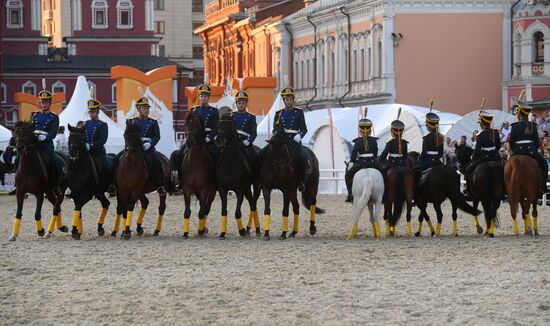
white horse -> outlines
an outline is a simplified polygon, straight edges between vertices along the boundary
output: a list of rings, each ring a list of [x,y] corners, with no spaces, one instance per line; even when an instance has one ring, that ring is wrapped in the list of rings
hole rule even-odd
[[[357,235],[359,218],[367,204],[373,229],[374,236],[378,238],[381,234],[379,222],[382,216],[381,213],[382,203],[384,192],[384,180],[381,171],[371,168],[361,170],[356,173],[353,179],[352,191],[354,200],[353,201],[353,210],[352,227],[348,234],[348,239],[352,239]]]

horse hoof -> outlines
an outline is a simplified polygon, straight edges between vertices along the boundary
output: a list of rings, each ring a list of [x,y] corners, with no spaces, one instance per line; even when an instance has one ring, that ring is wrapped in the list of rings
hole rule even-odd
[[[219,239],[223,240],[224,238],[225,240],[225,234],[227,233],[221,232],[219,236]]]
[[[249,231],[248,233],[244,228],[240,230],[239,229],[239,234],[241,237],[245,237],[245,236],[249,235]]]
[[[103,237],[105,235],[105,231],[103,227],[98,227],[97,233],[98,231],[98,236]]]
[[[188,239],[188,234],[189,233],[185,232],[182,237],[184,238],[182,239]]]
[[[310,228],[310,235],[313,235],[311,236],[315,235],[317,230],[315,225],[311,225]]]
[[[416,232],[415,235],[416,237],[420,237],[421,235],[421,233],[420,232]]]
[[[52,234],[48,232],[42,237],[45,239],[49,239],[50,238]]]
[[[246,230],[245,231],[247,235],[250,235],[250,232],[251,228],[250,227],[246,227]]]
[[[45,235],[45,231],[46,230],[42,229],[38,231],[37,232],[40,237],[43,237]]]
[[[286,240],[287,236],[287,232],[283,231],[281,234],[280,239],[282,240]]]
[[[264,241],[265,239],[266,241],[271,239],[270,236],[269,231],[265,231],[265,233],[263,237]]]
[[[296,231],[292,231],[289,236],[289,238],[294,238],[296,236],[297,232]]]
[[[527,235],[532,236],[533,234],[533,230],[531,229],[527,229],[524,233],[524,235]]]
[[[488,237],[494,238],[494,234],[491,233],[487,235],[490,236]]]
[[[11,242],[16,241],[16,238],[13,234],[11,237],[10,235],[9,241],[13,241]]]
[[[140,225],[138,225],[136,229],[136,232],[138,236],[142,236],[144,232],[142,226]]]
[[[160,231],[159,230],[155,230],[153,235],[154,237],[158,237],[160,233]]]
[[[260,228],[256,228],[256,236],[259,237],[261,236],[261,229]]]
[[[60,228],[58,228],[59,231],[65,233],[67,233],[69,230],[67,226],[65,225],[64,225]]]
[[[431,232],[431,236],[434,237],[436,235],[435,232]]]
[[[80,240],[81,238],[80,239],[80,234],[76,233],[72,233],[71,235],[74,240]]]
[[[112,237],[116,237],[117,233],[116,231],[112,231],[111,234]]]
[[[540,235],[538,231],[538,230],[534,232],[534,236],[539,236]]]
[[[483,234],[483,230],[484,231],[482,227],[480,226],[475,227],[477,228],[477,232],[479,235]]]
[[[125,240],[129,240],[131,237],[131,232],[128,232],[123,234],[123,239]]]

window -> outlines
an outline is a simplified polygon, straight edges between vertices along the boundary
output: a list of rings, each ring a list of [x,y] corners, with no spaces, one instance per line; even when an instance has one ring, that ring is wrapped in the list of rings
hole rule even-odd
[[[203,0],[193,0],[192,5],[192,11],[195,12],[203,12]]]
[[[21,0],[8,0],[6,3],[7,24],[7,28],[23,28],[23,4]]]
[[[96,94],[97,89],[96,85],[92,82],[91,81],[87,81],[88,87],[90,91],[89,92],[90,97],[97,99]]]
[[[92,0],[92,28],[97,29],[108,29],[108,5],[106,0]]]
[[[535,54],[534,58],[534,62],[537,63],[543,63],[544,61],[544,36],[542,32],[538,31],[536,32],[535,32],[533,36],[534,40],[534,54]]]
[[[117,5],[117,29],[129,29],[133,28],[133,6],[132,1],[128,0],[118,0]]]
[[[154,0],[154,10],[164,10],[164,0]]]
[[[196,59],[203,59],[203,47],[201,46],[193,46],[193,58]]]
[[[377,77],[381,77],[382,75],[383,54],[382,49],[382,42],[379,40],[377,44],[378,46],[378,50],[377,57],[378,55],[377,70]]]
[[[66,91],[66,86],[63,82],[59,81],[56,81],[56,82],[52,84],[52,92],[55,93],[65,93]]]
[[[116,83],[117,82],[113,83],[111,88],[112,92],[111,100],[113,104],[116,103]]]
[[[155,21],[154,24],[154,33],[157,34],[164,34],[165,32],[165,22],[163,21]]]
[[[4,83],[0,83],[0,97],[1,103],[6,103],[7,101],[7,89],[5,84]]]
[[[165,46],[163,45],[159,45],[159,56],[161,57],[165,57],[166,55],[165,50]]]
[[[35,84],[31,81],[26,81],[22,86],[22,92],[25,93],[30,94],[34,96],[36,96],[36,84]]]
[[[361,49],[361,59],[360,57],[361,66],[360,64],[361,70],[361,79],[359,80],[366,80],[366,71],[365,66],[366,68],[365,61],[365,50],[363,49]]]

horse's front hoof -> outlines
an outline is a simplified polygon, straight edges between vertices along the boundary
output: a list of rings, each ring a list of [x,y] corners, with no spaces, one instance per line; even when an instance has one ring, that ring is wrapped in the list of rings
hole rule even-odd
[[[111,234],[112,237],[116,237],[117,233],[116,231],[112,231]]]
[[[527,235],[532,236],[533,234],[533,230],[531,228],[527,228],[529,229],[525,230],[524,235]]]
[[[226,239],[225,238],[226,233],[225,232],[221,232],[219,236],[219,239],[224,240],[222,239]]]
[[[143,229],[144,228],[140,225],[137,225],[136,232],[138,236],[142,236],[144,232]]]
[[[245,231],[247,235],[250,235],[250,232],[251,228],[250,227],[246,227],[246,230]]]
[[[67,226],[65,225],[61,226],[63,227],[58,228],[59,231],[65,233],[67,233],[69,230]]]
[[[314,225],[312,221],[309,229],[310,231],[310,235],[312,235],[312,236],[316,234],[317,230],[315,225]]]
[[[182,237],[184,239],[188,239],[189,238],[188,233],[189,232],[185,232]]]
[[[488,236],[492,238],[494,238],[494,234],[493,233],[489,233]]]
[[[80,240],[81,238],[79,233],[77,231],[76,233],[74,232],[72,233],[71,234],[72,238],[75,240]]]
[[[269,232],[270,231],[265,231],[263,238],[263,240],[267,241],[270,240],[271,240],[271,238]]]
[[[289,234],[289,238],[294,238],[296,236],[297,232],[298,231],[293,231]]]
[[[539,236],[540,235],[537,229],[536,231],[535,229],[534,234],[535,236]]]
[[[125,240],[129,240],[131,237],[131,233],[129,230],[127,233],[126,231],[123,235],[123,239]]]
[[[420,232],[416,232],[415,235],[417,237],[421,237],[421,233]]]
[[[483,234],[483,228],[480,226],[475,227],[477,228],[477,232],[479,235]]]
[[[160,233],[160,231],[159,230],[155,230],[153,235],[154,237],[158,237]]]
[[[436,233],[432,231],[431,234],[432,238],[433,237],[437,234]],[[439,236],[439,235],[438,234],[438,236]]]
[[[45,239],[49,239],[50,238],[52,234],[48,232],[42,237]]]
[[[42,229],[37,231],[37,232],[39,236],[39,237],[43,237],[45,235],[45,231],[42,227]]]
[[[287,232],[285,231],[284,230],[281,234],[280,239],[282,240],[286,240],[287,236]]]
[[[249,235],[249,231],[248,233],[247,230],[243,228],[244,229],[239,230],[239,234],[241,237],[245,237],[245,236]]]
[[[11,237],[10,235],[9,241],[14,242],[12,241],[16,241],[16,236],[12,235]]]
[[[262,236],[261,229],[260,228],[256,228],[256,235],[257,237],[261,237]]]
[[[97,233],[98,231],[98,236],[103,237],[105,235],[105,231],[103,227],[102,226],[98,226]]]

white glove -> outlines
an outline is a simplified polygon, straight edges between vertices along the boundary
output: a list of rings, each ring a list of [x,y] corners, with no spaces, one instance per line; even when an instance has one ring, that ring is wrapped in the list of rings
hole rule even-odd
[[[250,144],[251,143],[247,140],[243,140],[242,142],[245,146],[249,146]]]
[[[85,146],[86,146],[86,150],[88,150],[89,152],[90,148],[90,144],[88,143],[86,143]]]
[[[37,138],[39,141],[43,141],[46,140],[46,135],[40,134],[37,136]]]
[[[298,143],[299,143],[301,139],[301,136],[298,132],[294,137],[294,141]]]
[[[210,139],[207,135],[205,138],[205,142],[208,143],[210,143],[211,140]]]
[[[150,142],[146,142],[144,143],[143,144],[143,148],[146,152],[151,146],[151,143]]]

